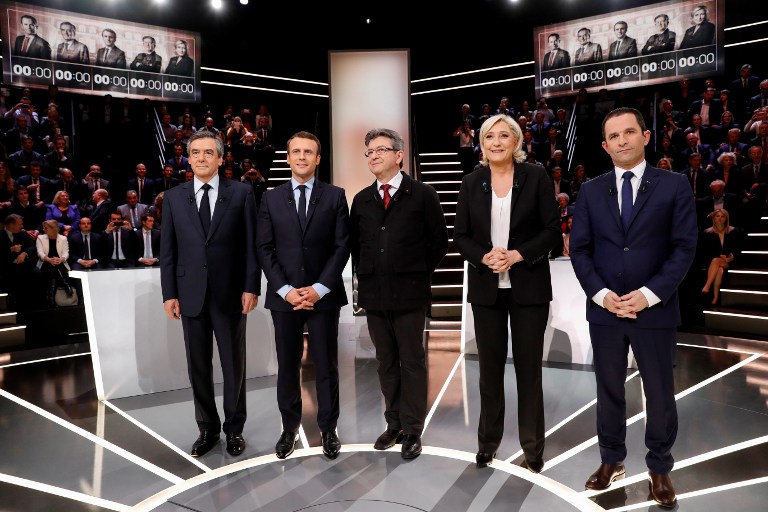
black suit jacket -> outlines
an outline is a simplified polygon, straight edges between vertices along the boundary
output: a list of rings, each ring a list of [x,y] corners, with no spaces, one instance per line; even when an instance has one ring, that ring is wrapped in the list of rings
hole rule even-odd
[[[171,189],[164,194],[160,255],[161,283],[163,300],[178,299],[182,315],[194,317],[200,314],[207,297],[224,312],[231,314],[242,311],[242,292],[260,294],[261,276],[255,252],[256,210],[253,194],[248,186],[220,178],[218,195],[207,237],[199,217],[192,181]]]
[[[144,184],[141,195],[139,199],[139,202],[146,205],[151,205],[157,192],[154,179],[148,178],[144,178]],[[127,190],[133,190],[138,192],[138,178],[133,178],[127,181]]]
[[[159,229],[152,228],[150,235],[150,240],[152,255],[153,258],[157,258],[159,260],[161,248],[161,233]],[[145,242],[143,228],[139,228],[135,230],[136,250],[136,259],[145,257]],[[137,265],[142,266],[147,266],[142,264],[137,261]],[[159,266],[159,261],[153,265],[154,266]]]
[[[79,230],[71,233],[68,238],[69,242],[69,255],[68,262],[73,269],[78,260],[85,258],[85,247],[83,235]],[[99,260],[98,267],[90,267],[93,268],[100,268],[105,259],[104,243],[105,239],[103,233],[93,232],[89,232],[90,243],[91,259]]]
[[[120,242],[120,246],[122,250],[124,258],[129,262],[130,266],[135,266],[138,257],[137,252],[137,245],[135,232],[131,229],[121,227],[119,230]],[[105,232],[103,234],[104,240],[103,244],[104,260],[102,263],[106,263],[112,260],[114,248],[114,232]]]
[[[678,49],[680,50],[713,44],[715,36],[715,26],[712,22],[705,21],[700,26],[698,30],[694,33],[695,27],[689,27],[685,32],[682,40]]]
[[[49,43],[38,35],[36,35],[29,45],[26,53],[22,53],[22,49],[25,36],[20,34],[16,39],[14,45],[14,55],[17,56],[41,59],[51,60],[52,52]]]
[[[306,229],[302,232],[290,180],[264,193],[259,210],[257,234],[257,255],[268,282],[264,306],[271,310],[287,312],[293,311],[293,306],[281,298],[277,291],[286,285],[298,288],[320,283],[331,291],[315,304],[315,310],[327,310],[336,309],[348,303],[342,276],[342,272],[349,258],[349,213],[344,189],[315,180],[308,204]],[[237,184],[250,189],[245,184]]]
[[[126,68],[126,59],[124,51],[115,46],[111,50],[109,55],[105,57],[106,52],[106,48],[102,48],[97,51],[96,65],[100,66],[124,69]]]
[[[437,193],[432,186],[414,180],[404,173],[401,184],[385,211],[376,181],[362,190],[353,198],[350,216],[350,243],[353,269],[358,279],[358,304],[365,309],[376,310],[393,310],[412,309],[428,305],[431,301],[431,276],[448,250],[448,237],[444,213]]]
[[[32,270],[35,264],[37,253],[35,243],[31,236],[24,230],[14,235],[14,241],[12,243],[5,229],[0,229],[0,271],[4,276],[8,271],[8,266],[15,265],[14,260],[23,252],[28,254],[23,266],[27,270]],[[11,252],[11,245],[21,245],[20,252]]]
[[[525,260],[510,268],[511,294],[516,303],[526,305],[545,303],[552,300],[552,291],[548,256],[550,251],[560,243],[562,238],[558,209],[551,183],[543,167],[525,163],[516,163],[512,197],[509,238],[506,250],[518,250]],[[454,231],[454,242],[460,253],[469,262],[468,277],[468,301],[473,304],[494,305],[498,289],[498,276],[482,263],[483,256],[492,249],[491,234],[491,219],[492,189],[489,167],[483,166],[463,178],[458,199]]]
[[[625,58],[636,57],[638,53],[636,41],[634,38],[629,37],[625,37],[618,48],[619,41],[614,41],[609,48],[609,59],[621,59]]]
[[[106,230],[110,214],[114,209],[110,199],[107,199],[97,206],[95,206],[89,211],[85,211],[81,212],[81,217],[86,216],[90,218],[92,223],[92,231],[98,232],[102,232]]]
[[[551,51],[546,53],[542,62],[542,70],[546,71],[554,69],[558,69],[566,67],[570,67],[570,56],[568,52],[559,48],[550,66]]]

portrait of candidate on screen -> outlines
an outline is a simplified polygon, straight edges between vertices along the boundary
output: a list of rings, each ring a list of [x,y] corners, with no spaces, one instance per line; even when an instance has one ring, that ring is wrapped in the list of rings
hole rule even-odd
[[[52,52],[50,45],[47,40],[43,38],[39,31],[39,27],[37,19],[33,16],[29,14],[25,14],[20,17],[19,22],[20,31],[14,42],[13,51],[14,55],[22,57],[51,60]]]
[[[174,55],[170,60],[165,70],[165,74],[188,76],[194,76],[194,61],[189,57],[187,43],[184,39],[179,39],[174,44]]]

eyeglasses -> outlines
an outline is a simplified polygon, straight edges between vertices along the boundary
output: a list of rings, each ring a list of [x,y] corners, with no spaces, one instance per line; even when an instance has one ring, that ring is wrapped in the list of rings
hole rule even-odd
[[[380,156],[390,151],[399,151],[395,149],[390,147],[378,146],[380,147],[378,147],[374,149],[368,149],[364,154],[365,158],[370,158],[374,153],[378,156]]]

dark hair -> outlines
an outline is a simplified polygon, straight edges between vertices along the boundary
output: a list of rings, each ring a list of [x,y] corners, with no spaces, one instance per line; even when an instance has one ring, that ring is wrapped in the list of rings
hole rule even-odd
[[[316,135],[310,132],[304,131],[299,131],[292,135],[288,140],[286,144],[287,148],[289,146],[291,141],[295,138],[300,138],[307,139],[311,140],[315,142],[317,146],[317,154],[320,155],[321,153],[321,144],[319,140]]]
[[[635,117],[638,124],[643,132],[646,131],[646,126],[645,121],[641,113],[636,109],[628,107],[622,107],[615,109],[607,114],[602,123],[601,131],[603,140],[605,140],[605,126],[607,121],[612,118],[620,116],[626,114],[631,114]]]

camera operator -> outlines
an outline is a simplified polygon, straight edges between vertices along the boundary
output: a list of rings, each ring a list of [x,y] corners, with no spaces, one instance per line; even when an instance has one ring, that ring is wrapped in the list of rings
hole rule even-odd
[[[28,127],[37,126],[39,123],[39,117],[37,112],[29,97],[25,96],[24,95],[16,105],[5,113],[5,118],[14,120],[14,128],[16,125],[16,119],[21,116],[26,117],[28,121]]]
[[[101,168],[98,164],[94,164],[89,167],[89,172],[83,180],[83,184],[87,186],[90,194],[99,189],[110,190],[109,181],[103,178]]]
[[[136,243],[136,234],[132,228],[131,224],[128,220],[124,220],[120,212],[115,211],[110,213],[109,222],[105,231],[104,230],[106,241],[105,245],[108,257],[106,264],[106,268],[127,268],[134,267],[137,257],[135,253]]]
[[[259,207],[262,196],[267,187],[266,179],[259,170],[253,167],[253,162],[249,159],[245,159],[241,162],[242,176],[240,181],[252,187],[255,197],[257,208]]]

